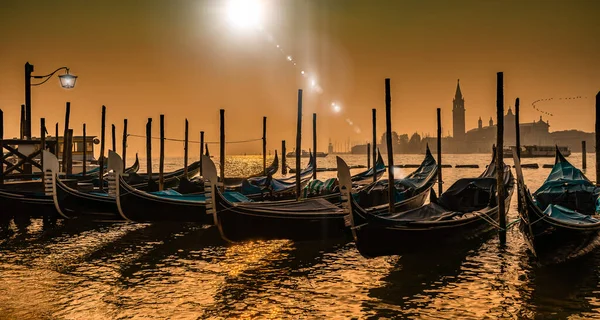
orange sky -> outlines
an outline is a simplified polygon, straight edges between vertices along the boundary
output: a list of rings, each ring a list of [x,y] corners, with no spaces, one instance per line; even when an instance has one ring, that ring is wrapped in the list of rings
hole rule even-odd
[[[495,81],[498,70],[505,73],[506,109],[520,96],[523,122],[539,119],[540,113],[532,109],[531,102],[538,99],[583,96],[589,99],[537,104],[539,108],[554,114],[550,119],[551,131],[574,128],[592,132],[594,127],[594,97],[600,88],[600,24],[597,20],[599,1],[370,1],[346,0],[268,1],[263,32],[234,30],[227,23],[223,9],[225,1],[84,1],[2,0],[0,4],[0,106],[5,115],[5,137],[17,136],[20,107],[24,102],[24,65],[26,60],[35,65],[35,74],[46,74],[61,66],[68,66],[79,78],[75,90],[60,89],[57,78],[32,89],[33,134],[39,136],[39,117],[45,117],[52,135],[55,123],[64,121],[65,101],[71,101],[71,127],[80,135],[82,122],[87,122],[88,133],[99,133],[101,105],[107,105],[107,124],[115,123],[120,137],[124,118],[129,119],[129,133],[143,134],[147,117],[154,117],[154,132],[158,137],[158,115],[166,115],[166,135],[171,138],[182,138],[184,118],[189,118],[192,139],[197,140],[200,130],[204,130],[208,141],[218,141],[219,108],[226,109],[227,140],[242,140],[262,137],[262,116],[268,116],[268,150],[279,149],[282,140],[287,140],[290,151],[295,143],[297,88],[305,88],[303,148],[311,147],[312,112],[318,113],[319,149],[325,150],[328,140],[363,142],[371,138],[371,108],[378,108],[378,137],[384,129],[384,77],[392,78],[392,110],[394,131],[435,135],[435,108],[442,107],[444,136],[451,131],[451,106],[458,77],[465,99],[467,129],[474,128],[480,115],[486,122],[495,112]],[[323,92],[319,94],[308,89],[308,82],[265,37],[268,32],[306,71],[315,73]],[[260,153],[261,142],[228,146],[228,153]],[[143,139],[130,138],[129,152],[145,152]],[[182,154],[181,143],[167,142],[168,155]],[[337,100],[344,108],[340,114],[333,113],[330,103]],[[212,145],[211,152],[217,154],[217,145]]]

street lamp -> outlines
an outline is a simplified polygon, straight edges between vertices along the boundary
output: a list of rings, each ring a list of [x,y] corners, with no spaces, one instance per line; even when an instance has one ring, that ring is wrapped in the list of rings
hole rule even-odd
[[[24,131],[23,135],[28,138],[26,139],[31,139],[31,86],[37,86],[41,85],[45,83],[56,73],[61,70],[65,70],[65,74],[59,75],[59,79],[61,87],[66,89],[70,89],[74,88],[76,82],[77,76],[70,74],[68,67],[61,67],[49,74],[41,76],[35,76],[31,74],[34,70],[34,66],[27,62],[25,65],[25,108]],[[38,83],[31,83],[31,78],[36,79],[45,79]]]

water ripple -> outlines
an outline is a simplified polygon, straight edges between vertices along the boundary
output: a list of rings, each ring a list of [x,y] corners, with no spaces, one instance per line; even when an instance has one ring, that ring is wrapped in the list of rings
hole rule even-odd
[[[219,319],[242,318],[279,319],[346,319],[414,318],[421,319],[600,319],[599,252],[560,266],[539,268],[530,257],[522,237],[516,228],[509,230],[507,246],[500,247],[495,232],[465,248],[400,257],[396,256],[368,259],[359,255],[353,243],[327,242],[256,241],[232,245],[221,240],[216,229],[192,224],[163,224],[97,223],[78,220],[46,223],[40,220],[20,218],[16,220],[3,220],[0,225],[0,319]],[[249,156],[227,159],[227,174],[240,176],[261,171],[262,157]],[[489,155],[448,155],[444,162],[454,164],[467,161],[485,166]],[[459,177],[478,175],[481,169],[449,169],[443,173],[447,186]],[[531,188],[537,187],[549,170],[526,170],[526,177]],[[423,156],[409,155],[398,158],[397,163],[418,163]],[[365,163],[365,156],[343,156],[352,165]],[[319,159],[321,167],[335,167],[335,157]],[[508,220],[516,219],[516,197],[513,197]],[[179,160],[167,160],[167,170],[181,166]],[[319,177],[334,177],[336,172],[322,172]],[[539,163],[550,163],[552,159],[535,159]],[[578,163],[578,154],[573,154],[569,160]]]

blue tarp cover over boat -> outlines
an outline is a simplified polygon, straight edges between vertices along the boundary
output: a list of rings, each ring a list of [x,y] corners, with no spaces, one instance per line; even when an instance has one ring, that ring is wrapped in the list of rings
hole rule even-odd
[[[424,188],[428,188],[432,182],[432,177],[437,174],[437,163],[427,146],[425,158],[419,167],[413,172],[406,177],[401,179],[395,179],[396,202],[400,202],[410,198],[416,194],[420,193]],[[373,207],[388,202],[388,179],[384,179],[376,182],[375,184],[369,186],[354,195],[355,198],[361,207]]]
[[[550,204],[556,204],[566,208],[587,214],[593,214],[596,210],[596,203],[600,194],[600,188],[595,186],[580,170],[576,168],[564,158],[560,152],[557,152],[554,167],[544,183],[533,195],[537,205],[541,210],[545,210]]]
[[[517,166],[517,173],[519,178],[520,192],[524,205],[520,212],[521,220],[519,227],[532,253],[541,264],[552,264],[562,262],[582,256],[597,248],[600,243],[600,219],[596,214],[598,199],[600,188],[596,187],[580,170],[576,168],[565,159],[557,148],[556,152],[555,163],[549,176],[538,190],[532,195],[525,185],[522,173]]]
[[[294,189],[296,176],[295,175],[290,177],[278,179],[269,174],[268,176],[252,178],[246,179],[242,181],[240,192],[245,195],[254,195],[264,193],[276,193]],[[312,174],[315,158],[311,157],[307,167],[301,171],[300,176],[301,180],[306,181]]]
[[[365,181],[371,182],[374,174],[378,175],[379,176],[384,174],[386,168],[381,155],[378,150],[378,155],[377,160],[374,167],[372,167],[367,170],[352,176],[351,181],[354,183],[359,183]]]
[[[443,248],[454,250],[492,230],[498,217],[497,183],[495,175],[495,156],[492,156],[492,161],[486,170],[478,177],[461,179],[456,182],[437,199],[432,189],[430,203],[414,208],[392,212],[387,207],[382,210],[370,210],[362,207],[351,198],[346,203],[346,207],[351,207],[350,223],[358,250],[363,256],[370,257],[385,255],[402,255],[416,253]],[[509,207],[514,181],[509,166],[504,165],[503,187],[505,191],[504,197],[505,211]],[[349,190],[347,181],[343,186],[344,190]],[[340,176],[345,177],[344,172],[340,171]],[[420,184],[417,179],[416,188]],[[421,167],[427,167],[427,162]]]

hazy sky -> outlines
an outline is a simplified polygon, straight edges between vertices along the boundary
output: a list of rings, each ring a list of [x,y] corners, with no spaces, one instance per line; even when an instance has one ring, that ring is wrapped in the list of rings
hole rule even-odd
[[[582,96],[588,99],[539,103],[537,107],[555,115],[549,118],[552,131],[572,128],[594,131],[594,97],[600,89],[600,1],[501,1],[309,0],[265,1],[264,31],[235,29],[227,22],[225,10],[227,1],[106,1],[0,0],[0,107],[5,113],[5,137],[17,136],[20,107],[24,102],[24,64],[28,61],[36,66],[34,74],[46,74],[61,66],[67,66],[79,77],[76,88],[70,91],[61,89],[56,78],[32,90],[33,134],[39,137],[39,117],[45,117],[52,135],[55,122],[64,123],[65,101],[71,101],[71,127],[81,135],[81,124],[87,122],[88,133],[99,134],[101,105],[107,105],[107,124],[115,123],[120,137],[124,118],[129,119],[129,133],[143,134],[147,117],[154,118],[154,132],[158,137],[158,116],[165,113],[167,138],[183,138],[184,117],[189,118],[191,139],[198,140],[199,130],[204,130],[208,141],[218,141],[219,109],[226,109],[226,132],[228,140],[242,140],[262,137],[262,116],[268,116],[268,150],[280,149],[281,140],[287,140],[289,151],[295,145],[297,89],[304,88],[303,146],[307,150],[311,144],[312,112],[318,113],[319,149],[325,150],[328,140],[362,142],[371,139],[371,107],[378,110],[378,137],[384,130],[384,77],[392,78],[392,125],[397,132],[435,134],[435,108],[442,107],[444,136],[452,131],[451,108],[458,77],[465,99],[467,130],[476,127],[479,116],[486,122],[495,112],[495,72],[504,71],[506,109],[520,96],[523,122],[539,119],[540,114],[530,106],[537,99]],[[261,152],[261,142],[228,146],[228,152]],[[144,139],[130,138],[129,152],[144,152]],[[322,93],[310,89],[310,81],[300,75],[301,70],[314,74]],[[172,155],[182,153],[182,143],[167,142],[167,152]],[[276,43],[298,63],[294,67],[276,47]],[[341,113],[335,113],[330,105],[334,100],[342,106]],[[216,155],[217,145],[210,147]]]

